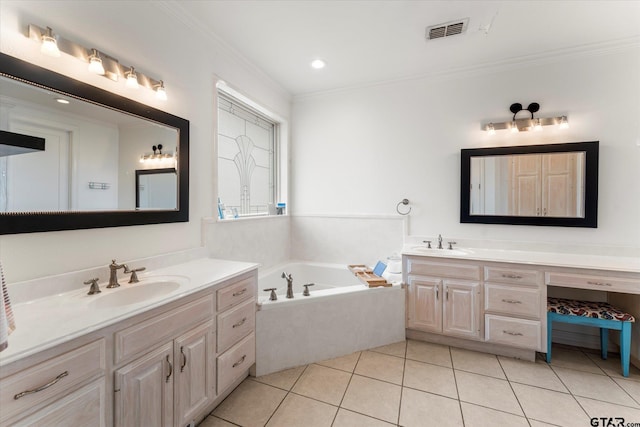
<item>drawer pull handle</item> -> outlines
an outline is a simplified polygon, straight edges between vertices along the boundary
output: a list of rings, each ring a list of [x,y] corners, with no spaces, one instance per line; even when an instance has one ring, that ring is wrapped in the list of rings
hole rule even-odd
[[[234,368],[240,365],[245,361],[246,357],[246,355],[243,355],[239,360],[232,365],[233,369]]]
[[[520,304],[523,302],[516,300],[506,299],[502,299],[502,303],[503,302],[511,304]]]
[[[17,400],[24,396],[39,392],[44,390],[54,385],[58,382],[65,377],[69,375],[67,370],[59,375],[54,379],[48,383],[32,390],[29,390],[21,392],[15,395],[14,396],[14,400]]]
[[[231,295],[234,297],[236,297],[244,294],[247,290],[247,288],[243,288],[243,289],[237,292],[235,292]]]
[[[517,279],[522,279],[523,277],[518,275],[512,274],[502,274],[503,279],[504,278]]]
[[[513,336],[523,336],[523,334],[518,332],[512,332],[504,330],[502,332],[505,334]]]
[[[233,324],[232,328],[240,327],[241,326],[246,322],[247,318],[245,316],[242,320],[234,324]]]
[[[591,285],[601,286],[605,286],[609,287],[613,286],[609,283],[601,282],[588,281],[587,283]]]
[[[168,383],[173,373],[173,368],[172,364],[169,359],[169,355],[167,355],[166,358],[166,360],[168,364],[169,368],[169,372],[166,378],[166,382]]]
[[[184,372],[184,368],[186,367],[187,361],[187,357],[183,350],[183,346],[181,346],[180,349],[181,354],[183,358],[183,362],[182,362],[180,371],[183,372]]]

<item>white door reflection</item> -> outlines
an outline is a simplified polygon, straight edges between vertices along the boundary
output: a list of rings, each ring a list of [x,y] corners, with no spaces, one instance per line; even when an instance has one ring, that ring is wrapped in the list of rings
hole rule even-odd
[[[136,170],[136,209],[141,210],[173,210],[177,209],[177,174],[175,168],[164,168],[162,169],[156,169]]]

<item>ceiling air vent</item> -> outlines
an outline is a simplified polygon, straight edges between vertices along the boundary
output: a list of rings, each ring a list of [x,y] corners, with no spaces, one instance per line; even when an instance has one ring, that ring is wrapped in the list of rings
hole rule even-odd
[[[426,39],[429,40],[437,39],[464,33],[466,31],[468,23],[468,17],[467,19],[458,20],[447,23],[427,27],[426,32]]]

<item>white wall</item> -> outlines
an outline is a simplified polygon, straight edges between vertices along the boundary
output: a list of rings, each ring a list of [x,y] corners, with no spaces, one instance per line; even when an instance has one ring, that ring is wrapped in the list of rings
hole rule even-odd
[[[640,114],[640,50],[637,46],[632,50],[601,52],[597,55],[566,55],[564,59],[500,70],[489,70],[421,78],[297,98],[293,106],[292,205],[294,214],[393,214],[398,202],[407,197],[413,206],[408,234],[464,238],[635,247],[640,247],[640,140],[638,118]],[[499,225],[459,224],[460,148],[600,140],[599,227],[592,229]],[[479,130],[483,121],[501,122],[510,120],[509,105],[514,102],[541,104],[540,117],[568,114],[571,127],[566,132],[546,127],[542,133],[513,135],[503,131],[492,137]]]
[[[200,246],[202,241],[201,218],[215,214],[214,183],[215,169],[213,145],[214,77],[219,77],[258,102],[284,117],[290,114],[290,97],[286,92],[215,39],[210,33],[185,17],[175,3],[128,1],[4,1],[0,2],[0,51],[185,118],[190,121],[190,223],[183,223],[0,236],[0,255],[8,283],[96,266],[107,266],[112,258],[123,260],[145,257]],[[169,98],[165,103],[156,100],[151,90],[140,89],[133,93],[126,90],[123,83],[117,84],[103,77],[88,74],[85,64],[64,54],[59,58],[49,58],[39,53],[39,45],[25,36],[29,23],[42,27],[49,26],[62,36],[88,47],[94,47],[119,59],[122,64],[133,65],[141,72],[154,78],[164,80]]]

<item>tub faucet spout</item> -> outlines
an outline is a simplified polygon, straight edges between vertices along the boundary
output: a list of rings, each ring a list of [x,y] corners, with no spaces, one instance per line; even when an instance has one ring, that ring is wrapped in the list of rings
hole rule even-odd
[[[283,278],[287,281],[287,291],[286,298],[290,298],[288,299],[294,298],[293,293],[293,279],[291,274],[287,274],[286,272],[283,272],[281,276]]]

